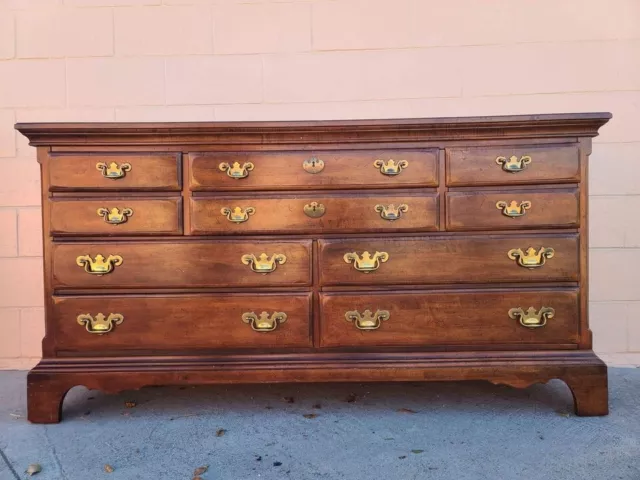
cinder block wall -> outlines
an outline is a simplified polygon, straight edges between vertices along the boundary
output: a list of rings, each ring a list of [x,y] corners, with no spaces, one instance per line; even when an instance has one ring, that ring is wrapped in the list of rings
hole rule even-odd
[[[43,330],[39,172],[34,150],[12,129],[15,121],[157,121],[323,119],[480,115],[592,111],[611,111],[615,117],[595,141],[591,163],[591,318],[596,350],[615,363],[640,363],[640,9],[640,0],[311,0],[307,1],[161,0],[0,0],[0,321],[0,368],[27,368],[38,360]]]

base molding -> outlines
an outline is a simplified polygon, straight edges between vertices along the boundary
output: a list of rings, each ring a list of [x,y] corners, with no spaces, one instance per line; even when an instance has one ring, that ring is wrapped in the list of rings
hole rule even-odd
[[[34,423],[56,423],[60,421],[62,404],[65,395],[73,386],[83,386],[109,393],[138,389],[147,386],[170,385],[200,385],[246,383],[362,382],[391,381],[444,381],[481,380],[523,388],[536,383],[545,383],[552,379],[559,379],[565,382],[574,395],[576,415],[591,416],[608,414],[608,395],[607,366],[593,352],[581,351],[509,352],[478,352],[359,354],[305,354],[245,356],[152,357],[76,358],[71,359],[49,358],[43,359],[29,372],[27,380],[28,398],[28,420]]]

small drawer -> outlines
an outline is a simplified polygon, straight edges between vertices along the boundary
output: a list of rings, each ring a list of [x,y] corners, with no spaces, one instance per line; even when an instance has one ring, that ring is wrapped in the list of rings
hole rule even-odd
[[[578,343],[578,326],[579,310],[577,291],[541,290],[517,292],[510,291],[488,292],[450,292],[321,294],[321,318],[320,339],[322,347],[358,347],[409,346],[422,347],[448,345],[573,344]]]
[[[191,190],[274,190],[315,188],[320,189],[359,188],[426,187],[434,187],[438,185],[437,167],[437,149],[423,149],[419,150],[359,150],[304,152],[268,152],[190,153],[191,186]]]
[[[191,200],[191,232],[197,234],[212,234],[227,235],[261,233],[317,233],[403,231],[411,230],[424,231],[436,231],[438,224],[438,209],[437,194],[409,195],[395,195],[378,194],[374,195],[336,195],[324,197],[317,196],[239,197],[195,198]]]
[[[575,145],[535,146],[519,146],[450,148],[446,149],[447,168],[446,181],[448,186],[483,185],[507,185],[530,184],[559,183],[576,183],[580,181],[580,167],[579,148]]]
[[[575,189],[569,190],[551,190],[543,192],[535,192],[530,190],[494,192],[451,192],[446,194],[446,210],[447,214],[446,225],[447,230],[460,231],[460,230],[525,229],[558,227],[563,228],[574,228],[579,226],[579,192]]]
[[[476,284],[512,282],[577,281],[579,269],[578,256],[578,235],[546,235],[530,236],[512,235],[488,237],[484,236],[413,238],[363,238],[327,240],[319,240],[319,256],[320,282],[324,285],[394,285],[447,284]]]
[[[50,231],[52,235],[80,235],[93,236],[163,234],[165,235],[182,234],[181,207],[181,198],[149,199],[143,199],[128,197],[110,197],[98,200],[93,198],[55,199],[49,201],[50,209]]]
[[[179,154],[146,154],[142,153],[118,154],[61,154],[55,153],[50,155],[48,164],[50,191],[86,190],[102,190],[106,191],[131,190],[177,191],[181,189]]]
[[[160,351],[191,351],[195,349],[240,349],[300,347],[311,346],[310,327],[310,293],[285,294],[223,294],[198,294],[165,296],[151,296],[129,295],[121,297],[112,296],[54,297],[51,317],[55,332],[55,343],[57,352],[80,353],[99,356],[106,351],[110,356],[123,351],[156,354]]]
[[[311,284],[311,240],[300,241],[288,241],[250,242],[246,241],[118,242],[54,244],[52,250],[53,288],[160,288],[304,286]]]

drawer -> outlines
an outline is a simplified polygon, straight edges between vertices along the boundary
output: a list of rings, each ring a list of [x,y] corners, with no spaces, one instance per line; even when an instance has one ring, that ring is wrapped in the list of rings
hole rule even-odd
[[[289,241],[249,242],[245,241],[155,242],[118,242],[54,244],[52,251],[53,288],[129,288],[231,287],[236,286],[256,287],[277,286],[300,286],[311,285],[311,240],[300,241]],[[87,273],[88,269],[98,273]]]
[[[54,235],[94,235],[98,236],[111,235],[182,234],[182,218],[181,198],[146,199],[117,197],[96,200],[95,198],[54,199],[49,201],[50,209],[50,232]]]
[[[191,232],[197,234],[220,234],[227,235],[257,233],[371,232],[386,231],[392,232],[411,230],[430,231],[437,230],[438,222],[438,207],[437,194],[407,195],[346,195],[318,196],[237,197],[195,198],[191,200]]]
[[[437,166],[438,149],[404,150],[361,150],[306,152],[259,152],[191,153],[190,158],[191,177],[190,184],[192,190],[274,190],[316,188],[322,189],[353,188],[416,187],[433,187],[438,185]]]
[[[446,194],[446,228],[453,231],[462,230],[519,229],[560,227],[567,228],[579,226],[579,195],[576,189],[539,192],[528,191],[478,192],[450,192]]]
[[[54,297],[51,317],[55,328],[55,343],[58,351],[87,352],[95,355],[106,351],[111,356],[122,350],[143,351],[155,354],[161,350],[188,351],[198,349],[307,347],[311,345],[310,330],[310,293],[303,294],[222,295],[128,296],[116,297],[110,296]]]
[[[51,154],[48,165],[50,190],[55,191],[80,190],[142,190],[177,191],[181,189],[179,154],[153,154],[133,153],[131,154]]]
[[[505,185],[559,183],[576,183],[580,181],[580,169],[579,150],[576,145],[557,145],[553,146],[521,146],[446,148],[447,169],[446,180],[448,186],[481,185]]]
[[[578,342],[578,295],[576,291],[542,290],[541,291],[453,292],[321,294],[321,343],[322,347],[393,346],[479,345],[534,344],[570,344]]]
[[[511,235],[507,236],[484,236],[412,238],[366,238],[319,240],[319,254],[320,282],[324,285],[354,285],[459,284],[476,284],[510,282],[578,281],[579,266],[578,257],[579,248],[577,235],[565,235],[529,236]]]

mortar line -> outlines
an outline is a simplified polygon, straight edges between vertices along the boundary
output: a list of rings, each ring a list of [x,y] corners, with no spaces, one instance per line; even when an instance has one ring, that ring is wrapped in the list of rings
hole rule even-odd
[[[0,455],[7,466],[13,475],[16,480],[21,480],[21,478],[20,477],[11,464],[8,459],[1,447],[0,450]]]

